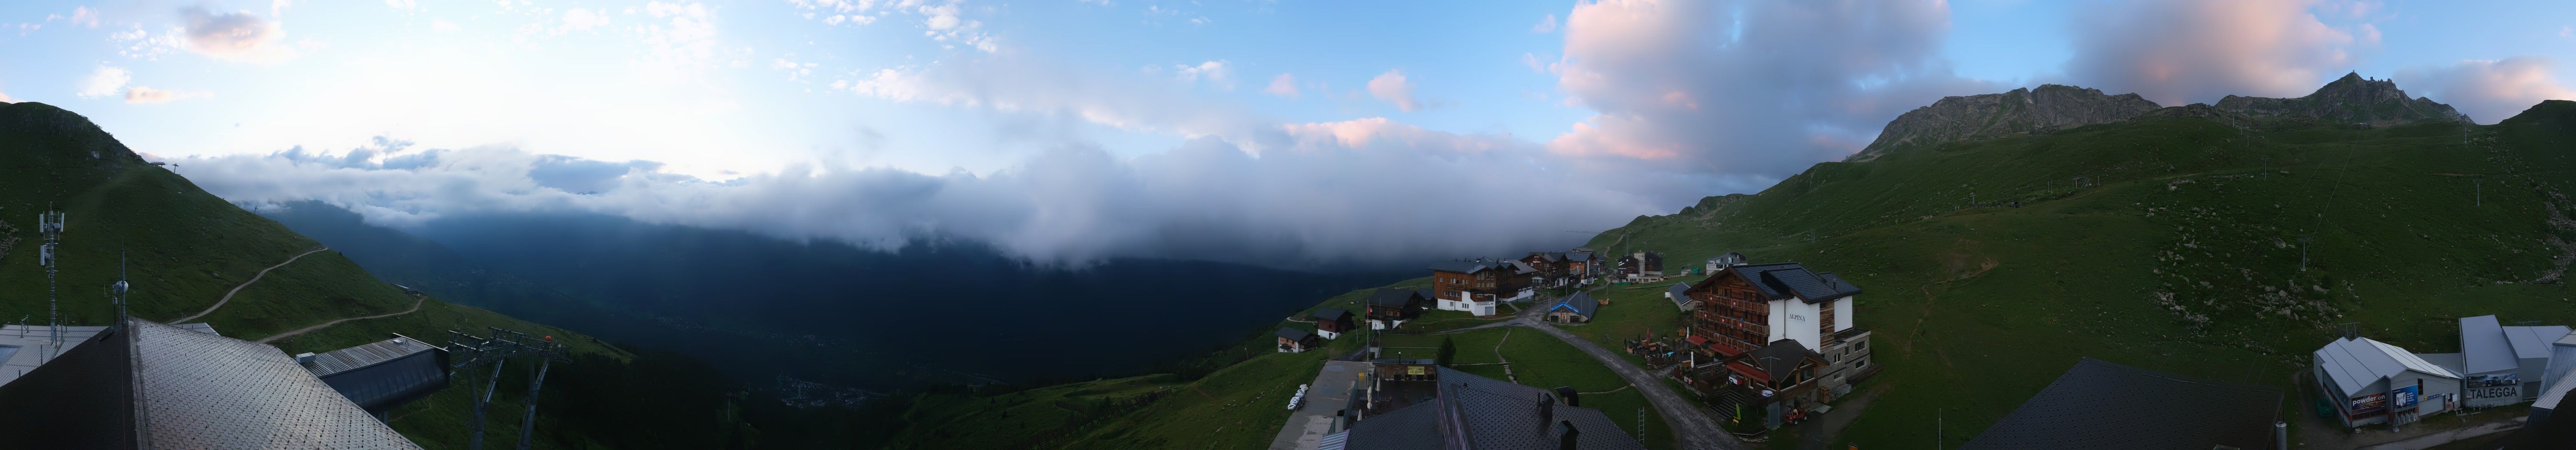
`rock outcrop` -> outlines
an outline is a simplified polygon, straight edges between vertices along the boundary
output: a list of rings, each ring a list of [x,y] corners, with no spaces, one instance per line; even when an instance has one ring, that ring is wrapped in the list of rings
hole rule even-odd
[[[2375,80],[2364,78],[2354,72],[2327,84],[2307,96],[2295,98],[2244,97],[2232,95],[2223,98],[2214,106],[2218,109],[2262,119],[2311,120],[2326,123],[2359,123],[2375,125],[2400,124],[2428,119],[2466,121],[2467,117],[2450,106],[2422,97],[2410,98],[2390,80]]]
[[[2096,89],[2048,84],[2035,89],[2023,88],[2003,93],[1946,97],[1930,105],[1907,112],[1889,123],[1875,141],[1845,161],[1850,162],[1868,161],[1900,148],[1927,147],[1965,139],[2061,129],[2123,120],[2158,109],[2159,105],[2134,94],[2107,95]]]

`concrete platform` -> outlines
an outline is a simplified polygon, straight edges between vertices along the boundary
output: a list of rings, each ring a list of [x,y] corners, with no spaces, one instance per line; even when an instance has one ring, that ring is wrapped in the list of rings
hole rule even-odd
[[[1337,412],[1344,408],[1351,397],[1350,393],[1373,367],[1365,362],[1329,361],[1309,385],[1306,396],[1299,409],[1295,411],[1269,446],[1269,450],[1314,450],[1324,436],[1338,430],[1332,429]]]

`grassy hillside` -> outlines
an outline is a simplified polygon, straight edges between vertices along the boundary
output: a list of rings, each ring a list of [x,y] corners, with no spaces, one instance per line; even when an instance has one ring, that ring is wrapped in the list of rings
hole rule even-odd
[[[2179,107],[2128,122],[1897,152],[1867,163],[1822,163],[1753,196],[1714,197],[1675,215],[1643,217],[1590,243],[1598,249],[1664,251],[1670,261],[1698,261],[1725,251],[1743,251],[1757,262],[1800,261],[1860,285],[1857,325],[1874,330],[1877,360],[1887,368],[1873,383],[1892,389],[1843,434],[1846,442],[1868,448],[1915,446],[1934,439],[1936,415],[1947,418],[1947,445],[1962,444],[2084,356],[2194,376],[2288,387],[2311,351],[2332,336],[2337,323],[2358,323],[2366,334],[2422,353],[2456,351],[2455,317],[2496,313],[2506,322],[2576,323],[2576,304],[2561,277],[2576,252],[2576,205],[2564,194],[2576,190],[2576,103],[2552,100],[2499,125],[2472,127],[2437,121],[2378,128],[2267,124],[2241,130],[2242,119]]]
[[[182,177],[147,163],[79,115],[40,103],[0,104],[0,237],[0,242],[16,241],[0,251],[0,320],[40,323],[46,320],[47,277],[37,263],[35,215],[50,208],[69,215],[62,243],[58,293],[63,324],[109,324],[116,311],[104,297],[106,286],[117,278],[119,252],[125,253],[133,316],[166,322],[202,312],[263,269],[321,245],[201,190]],[[287,353],[326,351],[383,339],[391,332],[444,342],[446,329],[480,332],[489,325],[555,338],[569,345],[579,363],[557,367],[539,419],[540,448],[590,448],[644,445],[653,442],[722,445],[722,384],[690,367],[704,365],[662,356],[645,359],[577,333],[429,298],[421,300],[418,312],[387,318],[351,321],[274,342]],[[203,318],[225,336],[253,340],[338,319],[398,312],[411,308],[416,299],[367,274],[361,267],[335,252],[323,250],[276,269]],[[463,447],[469,415],[464,384],[458,383],[432,397],[395,410],[392,427],[432,449]],[[488,440],[514,440],[525,374],[513,369],[494,405]],[[565,399],[621,400],[634,407],[591,416],[567,415],[605,404],[567,406]],[[630,426],[689,423],[656,431],[636,432]],[[660,381],[655,387],[608,383],[615,379]],[[656,401],[648,405],[637,402],[646,387]],[[609,424],[599,419],[627,417],[635,419]]]

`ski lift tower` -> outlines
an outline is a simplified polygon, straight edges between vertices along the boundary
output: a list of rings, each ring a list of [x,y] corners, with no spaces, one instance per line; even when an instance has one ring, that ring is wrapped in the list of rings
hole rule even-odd
[[[45,268],[48,279],[48,300],[50,340],[59,345],[61,337],[58,308],[56,306],[56,290],[55,281],[58,270],[59,243],[60,235],[64,228],[64,213],[57,211],[41,212],[38,226],[43,240],[40,249],[40,266]]]
[[[555,342],[552,336],[533,338],[525,334],[496,327],[488,327],[490,336],[477,336],[459,331],[450,330],[450,343],[445,347],[451,356],[450,377],[465,375],[470,380],[471,371],[486,365],[491,367],[490,373],[474,396],[474,422],[469,440],[469,449],[481,450],[483,441],[483,430],[487,415],[486,411],[505,361],[520,357],[534,358],[538,364],[532,372],[527,395],[523,402],[525,409],[517,449],[525,450],[531,447],[534,414],[542,381],[552,362],[570,362],[563,350],[563,345]]]

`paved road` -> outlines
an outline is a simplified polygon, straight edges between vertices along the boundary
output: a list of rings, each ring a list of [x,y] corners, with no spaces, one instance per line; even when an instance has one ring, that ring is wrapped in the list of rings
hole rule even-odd
[[[285,261],[262,270],[251,279],[232,289],[216,303],[203,312],[168,322],[169,323],[181,323],[208,315],[225,304],[242,289],[260,280],[266,273],[277,268],[293,262],[304,256],[322,251],[329,250],[328,246],[293,256]]]
[[[1593,356],[1639,390],[1661,415],[1677,436],[1680,448],[1693,450],[1708,449],[1741,450],[1747,447],[1699,409],[1688,399],[1675,392],[1656,374],[1647,371],[1621,356],[1588,340],[1524,316],[1513,321],[1549,334]]]
[[[2525,418],[2513,418],[2513,419],[2488,423],[2470,427],[2434,433],[2405,440],[2365,447],[2361,450],[2420,450],[2453,442],[2494,433],[2519,429],[2523,426]]]

